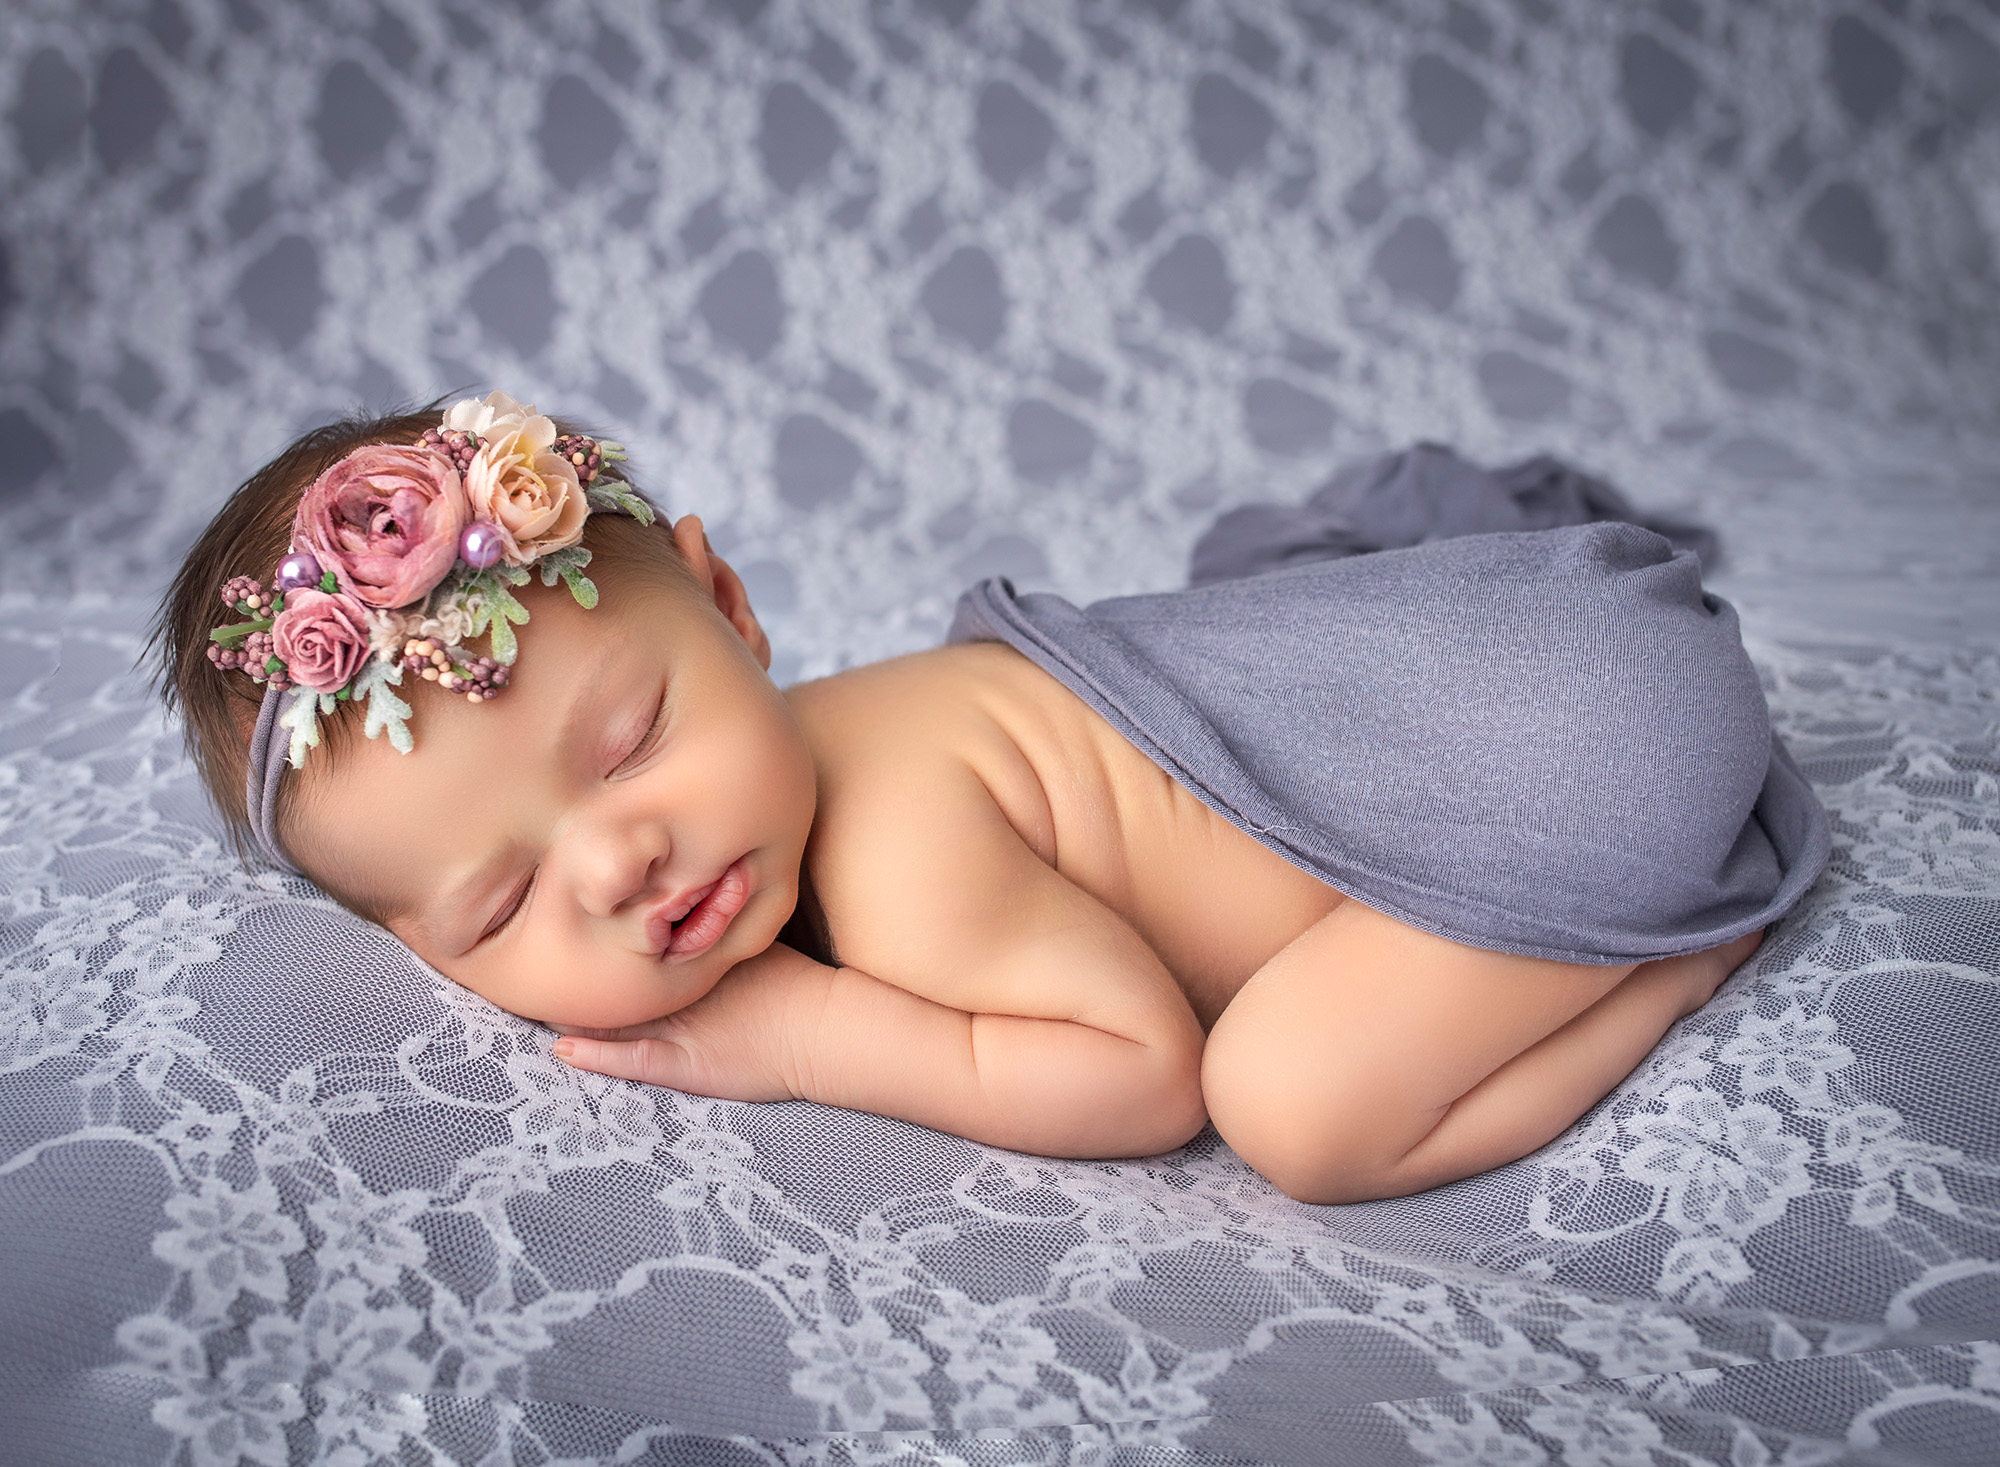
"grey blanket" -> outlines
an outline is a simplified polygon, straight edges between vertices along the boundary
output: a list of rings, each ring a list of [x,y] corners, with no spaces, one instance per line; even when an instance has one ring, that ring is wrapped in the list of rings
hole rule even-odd
[[[1353,464],[1337,472],[1302,505],[1250,504],[1226,512],[1199,538],[1193,551],[1190,578],[1194,586],[1259,573],[1287,565],[1415,545],[1469,534],[1539,529],[1606,521],[1627,521],[1652,529],[1712,568],[1720,555],[1718,537],[1705,526],[1664,516],[1640,514],[1614,486],[1544,454],[1493,470],[1482,469],[1441,445],[1423,442],[1408,450]]]
[[[1110,599],[1081,610],[1052,595],[1018,595],[1005,579],[987,579],[961,598],[950,640],[1004,640],[1060,679],[1213,810],[1334,887],[1418,927],[1473,945],[1578,963],[1623,963],[1703,949],[1770,923],[1797,903],[1828,860],[1829,820],[1772,728],[1757,674],[1743,649],[1733,608],[1701,587],[1698,561],[1639,525],[1614,522],[1540,531],[1465,535],[1411,548],[1301,564],[1174,593]]]

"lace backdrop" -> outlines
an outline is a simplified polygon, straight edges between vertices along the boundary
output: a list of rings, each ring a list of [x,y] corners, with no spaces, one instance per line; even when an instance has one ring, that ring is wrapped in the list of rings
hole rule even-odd
[[[2000,1417],[2000,1146],[1989,1080],[2000,1015],[2000,803],[1993,402],[2000,22],[1974,0],[1899,5],[1232,4],[499,5],[19,0],[0,22],[0,1349],[0,1424],[22,1452],[89,1462],[1784,1462],[1977,1460]],[[1080,599],[1178,583],[1191,539],[1224,506],[1301,496],[1346,457],[1428,436],[1492,459],[1547,446],[1615,479],[1642,504],[1718,524],[1777,720],[1838,821],[1834,869],[1753,964],[1570,1133],[1519,1165],[1405,1202],[1320,1210],[1289,1204],[1210,1137],[1148,1163],[1048,1163],[841,1111],[725,1105],[589,1079],[550,1061],[547,1034],[486,1009],[310,890],[236,871],[156,709],[130,671],[150,596],[222,493],[297,428],[346,406],[494,384],[606,425],[672,509],[701,511],[752,587],[790,677],[927,644],[965,581],[994,571]]]

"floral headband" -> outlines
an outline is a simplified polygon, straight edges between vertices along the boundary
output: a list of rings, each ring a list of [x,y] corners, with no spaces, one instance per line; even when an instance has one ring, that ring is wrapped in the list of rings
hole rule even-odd
[[[321,473],[300,500],[287,553],[268,587],[251,576],[234,576],[221,589],[222,601],[245,620],[213,629],[207,658],[222,670],[243,672],[266,688],[251,752],[246,795],[253,829],[266,856],[289,870],[273,826],[278,779],[321,741],[319,717],[350,701],[367,703],[364,733],[410,753],[412,706],[395,692],[407,670],[477,704],[504,691],[519,648],[513,627],[528,621],[529,612],[512,593],[539,567],[544,586],[562,578],[580,607],[596,606],[597,588],[583,573],[592,553],[578,543],[589,513],[609,510],[652,523],[652,508],[603,468],[626,458],[620,444],[558,433],[552,420],[503,393],[457,402],[413,446],[365,445]],[[487,636],[491,655],[476,655],[466,644]]]

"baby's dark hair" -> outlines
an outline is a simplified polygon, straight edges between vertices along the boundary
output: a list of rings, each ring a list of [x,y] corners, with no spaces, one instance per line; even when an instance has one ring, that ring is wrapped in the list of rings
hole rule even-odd
[[[238,619],[222,602],[220,591],[232,577],[245,576],[267,583],[291,546],[291,531],[301,497],[319,476],[354,450],[372,444],[409,445],[438,423],[445,398],[419,408],[376,415],[359,412],[304,433],[238,486],[189,551],[151,626],[147,656],[157,659],[157,686],[170,711],[179,711],[189,753],[239,855],[249,862],[257,851],[245,803],[248,752],[263,695],[263,686],[240,671],[225,671],[209,659],[210,633],[217,625]],[[649,528],[619,514],[592,514],[585,524],[583,544],[593,552],[592,576],[636,562],[683,577],[690,573],[662,518]],[[318,755],[331,758],[354,729],[354,704],[344,703],[321,723],[325,742]],[[281,826],[298,781],[286,780],[279,793],[278,822]],[[631,484],[622,464],[606,464],[600,473]],[[556,418],[558,433],[588,432],[568,420]]]

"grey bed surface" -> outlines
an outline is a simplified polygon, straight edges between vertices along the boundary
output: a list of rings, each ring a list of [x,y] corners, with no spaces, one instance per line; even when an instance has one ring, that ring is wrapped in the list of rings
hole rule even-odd
[[[682,4],[16,0],[0,11],[0,1444],[9,1462],[209,1464],[886,1463],[1981,1463],[2000,1434],[2000,375],[2000,15],[1982,0],[1614,6],[1522,0],[1357,4]],[[1231,506],[1299,502],[1341,462],[1427,438],[1491,463],[1549,449],[1617,483],[1641,509],[1713,524],[1777,725],[1836,822],[1830,871],[1751,963],[1570,1132],[1519,1164],[1410,1200],[1326,1209],[1288,1202],[1213,1137],[1143,1162],[1048,1162],[824,1107],[731,1105],[580,1076],[549,1058],[550,1035],[473,1000],[303,884],[240,873],[133,661],[162,578],[224,492],[298,428],[341,408],[476,386],[601,420],[671,509],[700,511],[764,610],[787,679],[937,642],[959,590],[988,573],[1081,601],[1181,584],[1196,535]]]

